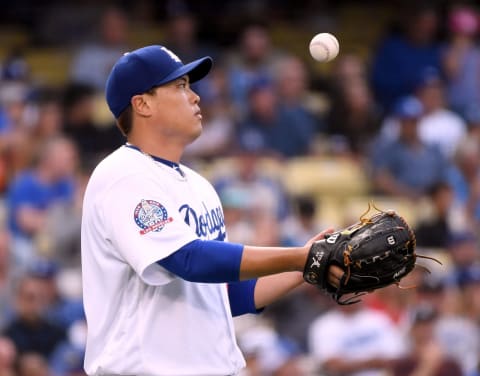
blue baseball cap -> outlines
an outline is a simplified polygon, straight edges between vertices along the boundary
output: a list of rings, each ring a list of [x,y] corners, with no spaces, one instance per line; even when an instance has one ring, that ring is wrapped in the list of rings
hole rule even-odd
[[[199,80],[206,76],[212,67],[213,62],[210,57],[204,57],[184,65],[180,59],[171,51],[165,47],[160,45],[151,45],[126,53],[116,62],[111,71],[106,83],[106,101],[111,111],[116,119],[127,108],[133,96],[144,93],[154,87],[165,84],[188,74],[191,83]]]
[[[466,230],[465,231],[461,231],[455,232],[449,235],[447,243],[448,247],[452,248],[458,245],[459,245],[467,243],[473,243],[477,242],[477,238],[473,232]]]
[[[393,110],[393,115],[398,118],[403,119],[415,119],[420,118],[423,114],[423,106],[419,100],[413,96],[407,96],[400,99],[396,104]]]
[[[31,263],[28,268],[28,275],[39,278],[44,278],[48,279],[56,276],[59,270],[59,265],[55,262],[51,260],[45,259],[38,259]]]
[[[477,265],[470,265],[470,266],[462,270],[458,271],[456,277],[458,286],[462,286],[476,284],[480,284],[480,267]]]

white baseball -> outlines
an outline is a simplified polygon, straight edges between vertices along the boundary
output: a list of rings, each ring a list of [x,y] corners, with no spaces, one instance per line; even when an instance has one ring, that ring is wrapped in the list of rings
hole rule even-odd
[[[334,59],[338,55],[339,51],[339,43],[336,37],[329,33],[319,33],[313,37],[309,45],[309,50],[312,57],[316,60],[320,62],[328,62]]]

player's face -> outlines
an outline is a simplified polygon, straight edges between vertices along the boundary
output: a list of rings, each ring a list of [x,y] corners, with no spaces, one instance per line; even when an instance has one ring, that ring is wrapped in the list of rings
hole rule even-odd
[[[152,123],[165,138],[176,139],[182,142],[189,143],[196,139],[200,135],[202,128],[201,123],[202,117],[199,105],[200,98],[190,87],[188,76],[183,77],[161,86],[155,89],[154,95],[150,96],[151,98]]]

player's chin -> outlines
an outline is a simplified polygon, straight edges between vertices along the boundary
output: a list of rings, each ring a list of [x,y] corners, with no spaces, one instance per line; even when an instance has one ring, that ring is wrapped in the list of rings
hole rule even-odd
[[[196,140],[201,134],[203,129],[201,120],[197,121],[192,128],[192,131],[190,135],[191,141],[192,142]]]

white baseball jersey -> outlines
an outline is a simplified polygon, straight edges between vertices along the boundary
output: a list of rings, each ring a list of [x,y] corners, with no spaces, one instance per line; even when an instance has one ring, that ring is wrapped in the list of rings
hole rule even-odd
[[[211,185],[202,176],[182,165],[183,177],[178,170],[158,162],[136,150],[123,146],[102,161],[92,174],[85,193],[82,223],[82,251],[83,295],[88,327],[85,368],[88,375],[209,375],[234,375],[245,366],[245,361],[236,343],[229,304],[226,284],[191,283],[173,275],[156,263],[195,239],[225,239],[224,217],[219,198]]]

